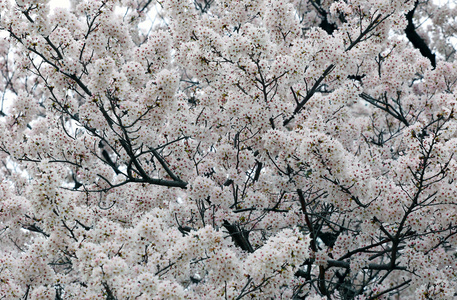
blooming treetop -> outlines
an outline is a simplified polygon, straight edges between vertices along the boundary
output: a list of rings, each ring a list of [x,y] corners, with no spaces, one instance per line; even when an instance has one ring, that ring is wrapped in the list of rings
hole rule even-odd
[[[70,9],[51,10],[46,0],[0,0],[0,62],[2,97],[0,125],[0,299],[395,299],[450,299],[456,295],[457,178],[455,154],[457,149],[456,95],[457,71],[455,39],[457,25],[455,5],[438,7],[433,1],[391,0],[338,1],[316,0],[162,0],[103,0],[73,1]],[[159,20],[147,31],[142,24],[152,16]]]

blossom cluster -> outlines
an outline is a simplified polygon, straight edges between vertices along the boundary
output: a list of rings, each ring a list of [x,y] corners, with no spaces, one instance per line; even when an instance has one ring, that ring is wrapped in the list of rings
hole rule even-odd
[[[413,1],[189,0],[140,1],[130,0],[73,1],[70,9],[52,9],[47,1],[0,1],[0,77],[2,97],[0,111],[0,299],[360,299],[450,299],[456,295],[457,199],[457,120],[457,62],[451,37],[456,35],[455,8],[446,4]]]

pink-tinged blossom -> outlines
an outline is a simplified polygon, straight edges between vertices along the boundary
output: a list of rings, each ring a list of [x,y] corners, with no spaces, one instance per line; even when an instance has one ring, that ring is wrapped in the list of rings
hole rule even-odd
[[[456,296],[457,198],[457,134],[456,109],[457,66],[455,44],[457,7],[431,2],[367,0],[336,1],[262,0],[71,1],[70,9],[52,8],[48,1],[0,1],[0,92],[0,299],[361,299],[449,299]]]

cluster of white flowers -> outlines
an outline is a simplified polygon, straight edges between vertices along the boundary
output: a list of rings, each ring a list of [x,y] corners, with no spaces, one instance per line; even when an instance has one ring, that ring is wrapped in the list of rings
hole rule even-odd
[[[72,1],[72,8],[51,10],[48,1],[0,1],[0,77],[2,97],[0,115],[0,299],[234,299],[249,298],[366,299],[397,297],[408,299],[449,299],[456,293],[457,202],[457,120],[457,66],[454,47],[448,38],[456,34],[457,20],[447,17],[457,10],[446,6],[447,16],[431,2],[364,0],[345,1],[252,0]],[[405,34],[405,27],[411,25],[405,14],[414,12],[415,32],[436,54],[437,64]],[[159,23],[144,31],[144,23],[152,14]],[[428,18],[430,35],[417,23]]]

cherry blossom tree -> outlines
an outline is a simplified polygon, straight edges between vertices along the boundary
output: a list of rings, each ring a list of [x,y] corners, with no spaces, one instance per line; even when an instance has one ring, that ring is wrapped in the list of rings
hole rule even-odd
[[[456,5],[419,0],[217,0],[71,0],[71,9],[51,9],[47,0],[0,0],[0,62],[2,98],[0,125],[0,299],[427,299],[450,299],[456,296],[457,276],[457,119]]]

